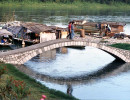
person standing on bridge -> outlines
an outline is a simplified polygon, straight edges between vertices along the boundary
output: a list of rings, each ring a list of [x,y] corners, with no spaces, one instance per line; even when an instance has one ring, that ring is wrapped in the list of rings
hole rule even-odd
[[[67,40],[68,38],[71,39],[71,22],[70,20],[68,27],[68,31]]]
[[[74,21],[72,21],[71,28],[71,38],[73,41],[74,37]]]

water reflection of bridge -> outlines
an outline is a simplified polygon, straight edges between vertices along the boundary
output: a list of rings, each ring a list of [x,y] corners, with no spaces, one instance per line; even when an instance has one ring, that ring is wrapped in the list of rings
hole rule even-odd
[[[44,52],[36,56],[35,59],[30,59],[35,62],[35,61],[38,62],[47,62],[48,60],[52,60],[56,58],[56,53],[60,53],[64,54],[68,53],[68,49],[65,47],[60,48],[55,49],[45,52]]]
[[[71,91],[73,90],[73,86],[75,85],[88,84],[90,83],[93,84],[98,81],[102,79],[107,78],[109,77],[118,75],[124,72],[126,72],[130,70],[130,63],[120,63],[115,60],[116,61],[114,61],[106,66],[102,69],[92,73],[83,75],[84,76],[79,76],[67,78],[61,77],[49,77],[51,76],[41,74],[36,72],[29,68],[24,65],[18,65],[17,68],[21,71],[30,76],[36,78],[34,79],[39,79],[39,80],[51,83],[54,83],[62,85],[66,85],[67,87],[67,92],[71,94],[70,90]]]
[[[21,71],[28,75],[37,78],[35,79],[39,79],[43,81],[55,83],[60,84],[70,84],[70,83],[74,85],[83,84],[92,83],[100,79],[112,76],[114,75],[114,76],[119,74],[123,72],[129,71],[130,67],[130,63],[126,63],[124,64],[120,63],[115,60],[116,61],[114,61],[106,66],[102,69],[97,71],[90,74],[88,74],[81,76],[72,77],[68,78],[60,77],[51,77],[48,75],[44,75],[36,72],[29,68],[24,65],[17,65],[17,68]]]

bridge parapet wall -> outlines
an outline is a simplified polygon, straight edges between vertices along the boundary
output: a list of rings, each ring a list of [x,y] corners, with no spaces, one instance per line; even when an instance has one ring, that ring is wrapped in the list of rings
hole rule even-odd
[[[0,57],[0,61],[7,63],[16,64],[24,64],[24,63],[37,55],[49,50],[61,47],[68,46],[90,46],[101,49],[114,55],[120,58],[126,62],[130,62],[130,51],[126,50],[124,50],[108,46],[105,45],[100,43],[94,43],[87,41],[79,40],[81,41],[77,40],[73,41],[67,39],[63,39],[61,40],[56,40],[50,41],[43,43],[38,44],[31,46],[19,49],[13,50],[3,53],[1,53]]]

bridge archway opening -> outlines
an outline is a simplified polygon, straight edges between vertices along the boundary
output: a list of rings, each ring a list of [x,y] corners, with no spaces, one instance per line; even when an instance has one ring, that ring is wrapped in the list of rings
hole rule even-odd
[[[125,61],[121,59],[121,58],[116,55],[112,54],[112,53],[102,49],[98,48],[96,49],[99,49],[107,53],[112,56],[117,60],[125,63]],[[84,48],[89,46],[87,46],[66,46],[66,47],[79,49],[86,49]],[[94,46],[90,46],[88,47],[92,47]],[[96,48],[95,46],[94,48]]]

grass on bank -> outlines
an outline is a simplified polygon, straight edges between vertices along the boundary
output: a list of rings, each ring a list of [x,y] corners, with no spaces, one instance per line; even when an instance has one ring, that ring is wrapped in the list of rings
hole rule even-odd
[[[26,100],[40,100],[41,96],[42,94],[43,96],[43,94],[47,96],[47,99],[45,100],[77,100],[77,99],[73,97],[63,93],[59,91],[53,90],[55,89],[50,89],[46,87],[40,83],[26,75],[15,68],[13,65],[9,64],[1,64],[0,62],[0,67],[3,66],[7,66],[7,68],[8,72],[5,74],[3,74],[1,79],[0,82],[2,82],[2,84],[6,84],[6,80],[11,76],[15,78],[13,79],[22,80],[23,80],[30,89],[31,91],[31,95],[27,98],[23,99]]]
[[[77,10],[78,8],[78,10],[82,9],[87,10],[128,10],[130,9],[130,5],[125,3],[117,2],[115,2],[111,4],[103,4],[92,2],[79,2],[67,3],[63,3],[47,2],[35,2],[28,1],[24,2],[0,2],[0,7],[16,8],[20,8],[23,7],[25,9],[29,8],[34,9],[44,9],[42,8],[47,9],[73,9]]]
[[[118,43],[114,44],[110,45],[110,46],[122,49],[129,50],[130,50],[130,44],[124,43]]]

